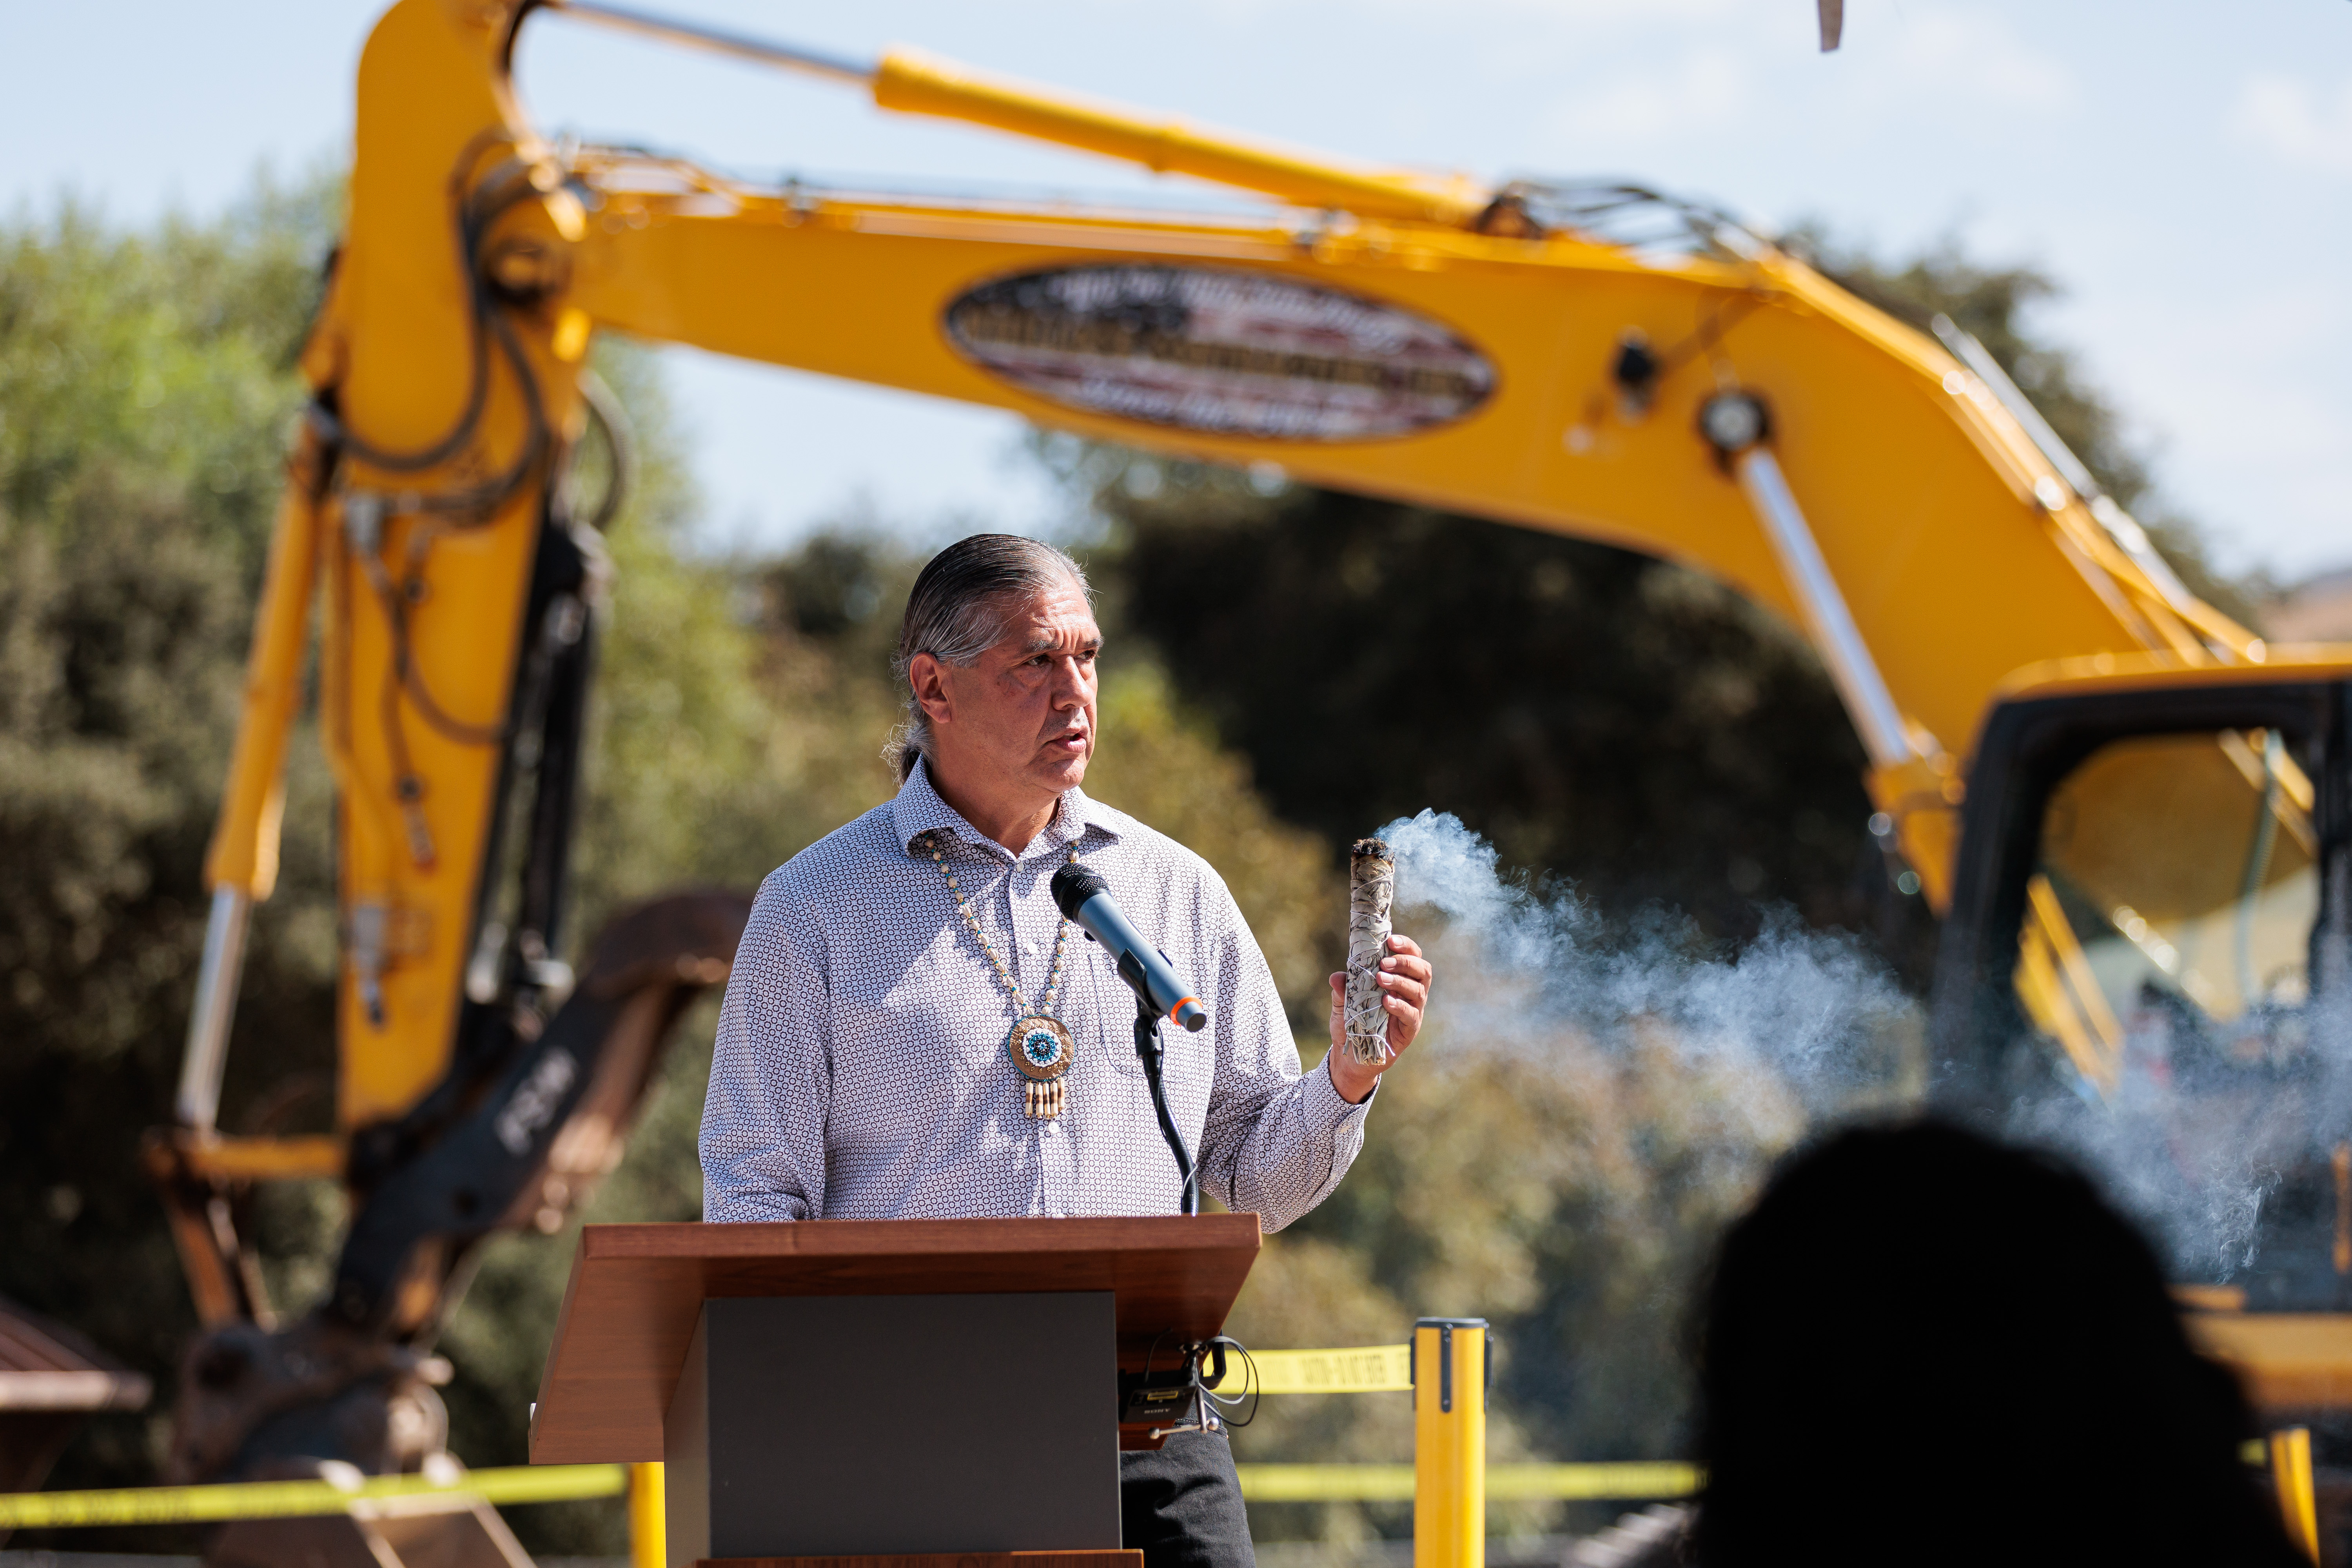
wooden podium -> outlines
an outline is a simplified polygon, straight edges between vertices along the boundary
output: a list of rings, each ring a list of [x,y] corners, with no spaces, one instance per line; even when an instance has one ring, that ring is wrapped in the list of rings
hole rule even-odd
[[[1118,1371],[1171,1364],[1175,1345],[1217,1334],[1261,1245],[1255,1215],[1188,1216],[590,1226],[583,1230],[532,1415],[529,1447],[533,1463],[666,1461],[667,1553],[671,1568],[713,1560],[940,1556],[947,1565],[1013,1553],[1071,1568],[1140,1563],[1119,1549]]]

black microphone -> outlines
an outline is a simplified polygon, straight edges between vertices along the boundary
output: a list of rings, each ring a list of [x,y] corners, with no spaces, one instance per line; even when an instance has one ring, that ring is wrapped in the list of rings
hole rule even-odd
[[[1113,954],[1121,975],[1144,996],[1156,1012],[1173,1020],[1189,1031],[1198,1032],[1209,1021],[1206,1010],[1164,956],[1143,939],[1127,921],[1108,894],[1107,883],[1098,874],[1077,863],[1067,863],[1054,874],[1049,888],[1062,913]]]

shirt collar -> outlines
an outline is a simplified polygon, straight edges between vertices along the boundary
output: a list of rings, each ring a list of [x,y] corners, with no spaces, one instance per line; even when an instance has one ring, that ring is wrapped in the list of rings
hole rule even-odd
[[[1006,855],[1005,849],[971,825],[940,795],[929,778],[927,762],[919,756],[891,805],[898,840],[914,855],[914,839],[936,829],[999,855]],[[1133,822],[1128,816],[1088,797],[1081,788],[1074,787],[1061,796],[1054,817],[1024,854],[1034,853],[1041,848],[1058,848],[1091,831],[1115,841]]]

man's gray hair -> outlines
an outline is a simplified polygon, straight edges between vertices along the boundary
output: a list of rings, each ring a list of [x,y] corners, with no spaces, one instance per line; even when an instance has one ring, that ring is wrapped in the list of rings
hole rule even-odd
[[[1069,583],[1091,600],[1091,588],[1080,565],[1059,549],[1039,541],[1011,534],[973,534],[948,547],[928,562],[910,592],[892,671],[908,689],[904,722],[895,731],[884,752],[901,782],[935,742],[929,721],[911,691],[910,668],[914,656],[925,652],[946,664],[968,668],[1003,637],[1013,616],[1037,595]]]

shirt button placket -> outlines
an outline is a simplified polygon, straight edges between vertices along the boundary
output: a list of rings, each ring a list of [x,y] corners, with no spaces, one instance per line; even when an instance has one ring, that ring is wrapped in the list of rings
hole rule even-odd
[[[1074,1155],[1071,1141],[1058,1118],[1041,1123],[1039,1155],[1045,1213],[1051,1217],[1066,1217],[1069,1212],[1071,1194],[1074,1186],[1072,1165]]]

